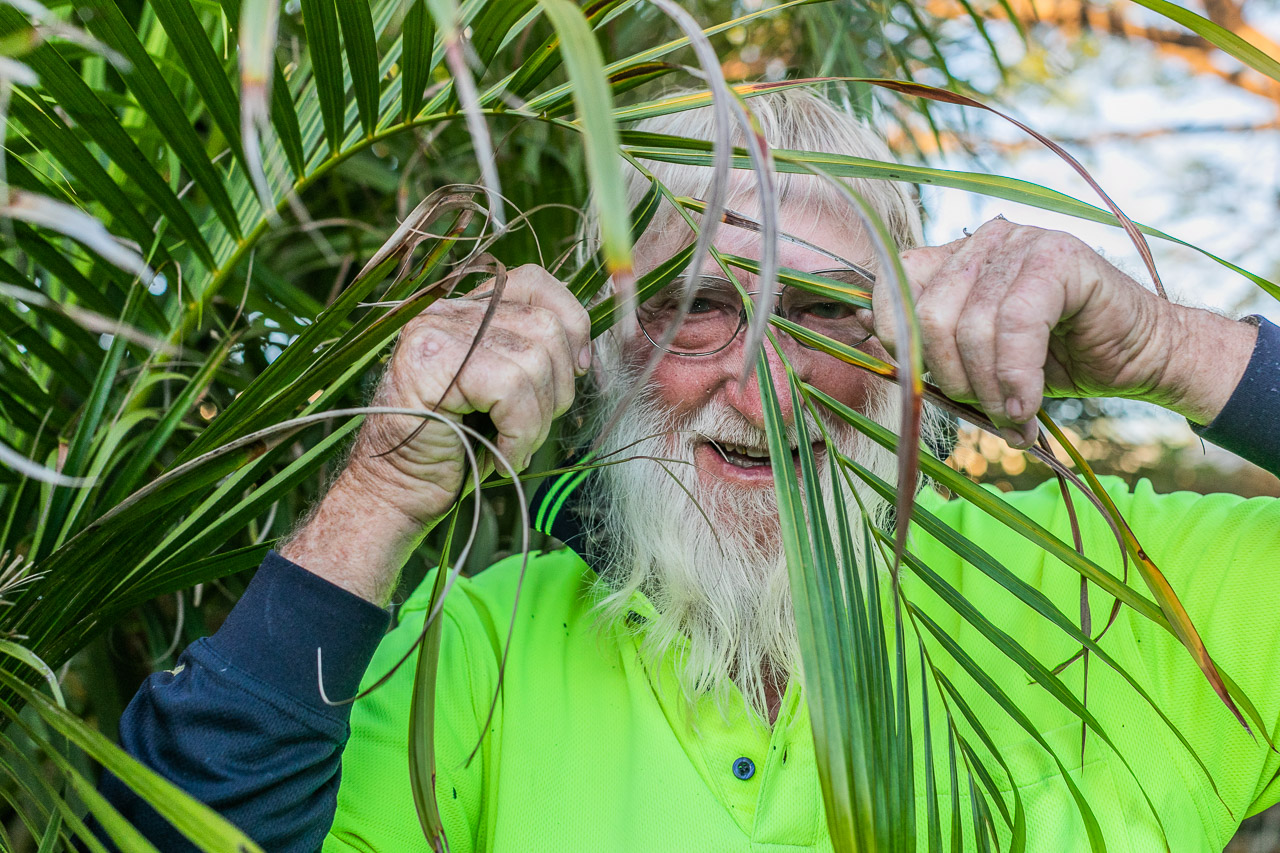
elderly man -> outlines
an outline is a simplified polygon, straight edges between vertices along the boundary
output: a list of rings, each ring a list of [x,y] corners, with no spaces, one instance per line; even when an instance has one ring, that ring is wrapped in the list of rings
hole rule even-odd
[[[587,313],[558,281],[535,266],[514,270],[483,342],[453,382],[486,309],[485,297],[439,301],[402,333],[375,403],[490,417],[503,455],[521,466],[546,439],[553,420],[575,404],[575,381],[590,376],[591,393],[578,401],[598,424],[612,414],[660,343],[668,350],[603,449],[646,458],[599,470],[561,518],[561,536],[576,548],[533,555],[523,583],[501,692],[497,680],[521,561],[512,558],[458,584],[445,604],[436,716],[437,796],[451,850],[785,851],[830,850],[798,655],[757,375],[742,385],[744,310],[715,261],[706,257],[688,320],[674,328],[674,287],[640,306],[635,323],[591,346]],[[406,559],[455,502],[467,475],[462,445],[446,425],[395,416],[369,417],[345,468],[307,522],[267,560],[221,631],[189,648],[176,671],[152,676],[124,716],[121,738],[131,751],[221,810],[271,850],[425,850],[408,769],[411,666],[349,708],[322,703],[316,684],[316,648],[322,648],[327,693],[346,697],[383,676],[414,644],[426,616],[429,582],[397,610],[398,626],[384,638],[385,607]],[[1152,400],[1203,426],[1202,434],[1276,470],[1280,331],[1266,322],[1240,322],[1159,300],[1072,237],[994,220],[949,246],[919,249],[919,217],[900,184],[853,182],[891,228],[916,295],[929,370],[948,395],[977,403],[1018,447],[1035,439],[1034,415],[1045,395],[1110,395]],[[924,604],[1020,704],[1082,788],[1112,850],[1220,850],[1243,817],[1278,800],[1278,756],[1240,729],[1172,637],[1127,609],[1104,640],[1207,762],[1212,782],[1135,691],[1103,666],[1091,670],[1088,701],[1119,750],[1090,738],[1081,768],[1079,722],[939,603]],[[1269,725],[1279,720],[1280,504],[1225,496],[1162,495],[1114,487],[1116,501],[1197,619],[1215,658],[1252,698]],[[997,741],[1025,810],[1030,850],[1085,848],[1086,828],[1047,752],[966,681],[962,688]],[[811,177],[782,177],[782,230],[802,240],[779,245],[784,266],[846,278],[829,255],[872,265],[870,245],[840,195]],[[887,153],[866,129],[816,96],[784,92],[752,101],[771,145],[883,158]],[[973,508],[926,491],[921,504],[1038,587],[1067,614],[1079,608],[1078,576]],[[1073,642],[918,530],[910,547],[1049,666],[1072,655]],[[805,382],[880,421],[892,417],[891,388],[784,335],[766,354],[785,420],[797,419],[780,358]],[[875,291],[875,312],[856,312],[785,290],[776,309],[789,319],[887,359],[894,349],[886,293]],[[635,250],[638,270],[651,269],[691,239],[671,210],[660,213]],[[1055,487],[1008,498],[1069,543],[1070,529]],[[892,478],[892,457],[824,416],[837,449]],[[170,851],[186,844],[110,780],[107,793]],[[1092,512],[1081,512],[1088,553],[1120,573],[1111,532]],[[707,170],[655,165],[655,172],[677,195],[706,195]],[[696,110],[645,128],[708,138],[709,114]],[[719,251],[758,258],[759,235],[728,226],[716,238]],[[730,206],[751,212],[750,179],[740,176]],[[1112,599],[1094,595],[1095,626],[1104,620]],[[939,801],[950,810],[950,781],[940,777]],[[1063,676],[1079,690],[1080,666]]]

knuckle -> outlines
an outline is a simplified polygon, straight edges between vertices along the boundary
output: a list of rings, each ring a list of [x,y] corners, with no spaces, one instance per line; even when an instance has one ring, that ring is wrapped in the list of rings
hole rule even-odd
[[[1038,242],[1042,242],[1049,248],[1061,251],[1075,250],[1086,245],[1074,236],[1066,232],[1055,230],[1042,230],[1037,233]]]
[[[963,318],[957,327],[955,338],[961,353],[971,358],[977,353],[981,351],[987,343],[988,337],[978,321],[974,319]]]
[[[487,351],[504,355],[510,358],[517,358],[532,348],[529,342],[524,335],[512,332],[495,324],[491,324],[479,338],[479,348]]]
[[[922,330],[935,335],[945,330],[950,314],[937,300],[922,300],[917,309],[917,319]]]
[[[425,332],[435,327],[439,321],[438,313],[427,310],[410,320],[401,331],[398,337],[398,343],[402,346],[411,342]]]
[[[1000,307],[1001,331],[1023,331],[1041,324],[1043,320],[1042,301],[1031,288],[1019,288],[1007,296]]]
[[[934,369],[932,374],[933,380],[945,395],[952,398],[959,398],[967,396],[970,389],[969,385],[962,372],[944,369]]]
[[[1011,364],[1006,362],[996,365],[996,378],[1003,385],[1009,387],[1017,387],[1028,386],[1034,382],[1038,373],[1038,369],[1022,365]]]
[[[923,283],[921,279],[926,278],[929,271],[941,267],[951,255],[949,249],[938,247],[918,247],[902,251],[900,258],[908,283],[914,292],[919,292]]]
[[[469,311],[473,304],[466,300],[458,298],[440,298],[425,308],[407,327],[412,327],[418,325],[430,325],[456,318]]]
[[[405,327],[400,336],[401,342],[412,344],[433,336],[438,335],[440,331],[440,318],[436,316],[429,316],[424,314],[418,316]]]
[[[423,334],[439,334],[449,329],[475,322],[477,306],[473,303],[458,299],[440,299],[423,311],[406,325],[402,335],[411,337]]]
[[[1027,253],[1034,258],[1033,265],[1038,268],[1055,268],[1071,257],[1078,255],[1082,252],[1093,252],[1087,245],[1072,235],[1059,231],[1041,231],[1036,235]]]
[[[552,362],[548,353],[540,348],[532,348],[522,353],[518,364],[529,382],[538,390],[548,385],[554,373]]]
[[[519,396],[527,382],[526,374],[515,363],[505,359],[491,359],[484,359],[478,370],[466,370],[459,376],[458,385],[463,394],[477,406],[483,406],[487,401],[489,411],[496,422],[501,417],[505,409],[505,402]]]
[[[405,360],[419,363],[439,359],[449,352],[453,345],[453,337],[449,332],[435,324],[425,324],[412,330],[403,343],[403,356],[398,352],[393,361],[398,367],[402,367]]]
[[[985,222],[975,230],[972,238],[984,239],[1003,239],[1017,230],[1031,228],[1031,226],[1018,225],[1001,217],[996,217]]]
[[[507,271],[510,282],[518,284],[523,287],[536,288],[544,287],[554,282],[559,283],[546,269],[535,263],[526,263]]]
[[[486,365],[486,371],[498,382],[500,386],[509,390],[514,389],[524,389],[529,383],[528,374],[521,364],[510,358],[495,359],[493,364]]]
[[[565,332],[564,325],[558,316],[552,311],[545,308],[529,306],[524,314],[524,319],[530,326],[533,333],[542,340],[555,340],[563,336]]]
[[[550,277],[550,274],[542,267],[535,263],[524,263],[510,270],[510,274],[533,278],[538,277]]]

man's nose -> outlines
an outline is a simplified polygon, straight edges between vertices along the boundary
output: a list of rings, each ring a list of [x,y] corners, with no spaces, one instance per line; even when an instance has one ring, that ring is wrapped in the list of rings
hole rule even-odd
[[[729,357],[722,360],[725,367],[721,391],[724,400],[753,424],[763,429],[765,425],[760,389],[761,376],[757,369],[758,361],[754,356],[747,365],[745,348],[742,342],[745,333],[724,353]],[[793,422],[794,407],[786,371],[781,359],[773,344],[766,339],[761,347],[768,365],[770,379],[785,423],[789,425]],[[796,370],[801,369],[792,353],[787,351],[787,356]],[[739,383],[745,363],[749,370],[746,381]],[[787,336],[780,332],[775,332],[781,344]]]

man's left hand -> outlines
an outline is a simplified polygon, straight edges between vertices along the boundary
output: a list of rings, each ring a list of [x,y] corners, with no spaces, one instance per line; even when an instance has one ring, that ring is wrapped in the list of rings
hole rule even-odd
[[[903,252],[902,260],[915,297],[926,365],[935,384],[952,399],[977,403],[1015,446],[1029,446],[1037,436],[1035,418],[1045,396],[1120,396],[1154,401],[1199,423],[1209,423],[1224,406],[1250,359],[1257,329],[1204,310],[1175,305],[1146,289],[1076,238],[1064,233],[1017,225],[1000,218],[987,222],[970,236],[940,247],[926,247]],[[889,288],[877,288],[873,296],[876,334],[892,353],[895,346]]]

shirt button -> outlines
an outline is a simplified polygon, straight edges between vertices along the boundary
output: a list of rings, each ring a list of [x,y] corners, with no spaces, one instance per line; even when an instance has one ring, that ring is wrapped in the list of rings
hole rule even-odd
[[[744,781],[751,779],[755,772],[755,767],[754,763],[750,758],[744,757],[740,757],[734,761],[732,767],[733,773],[737,779]]]

